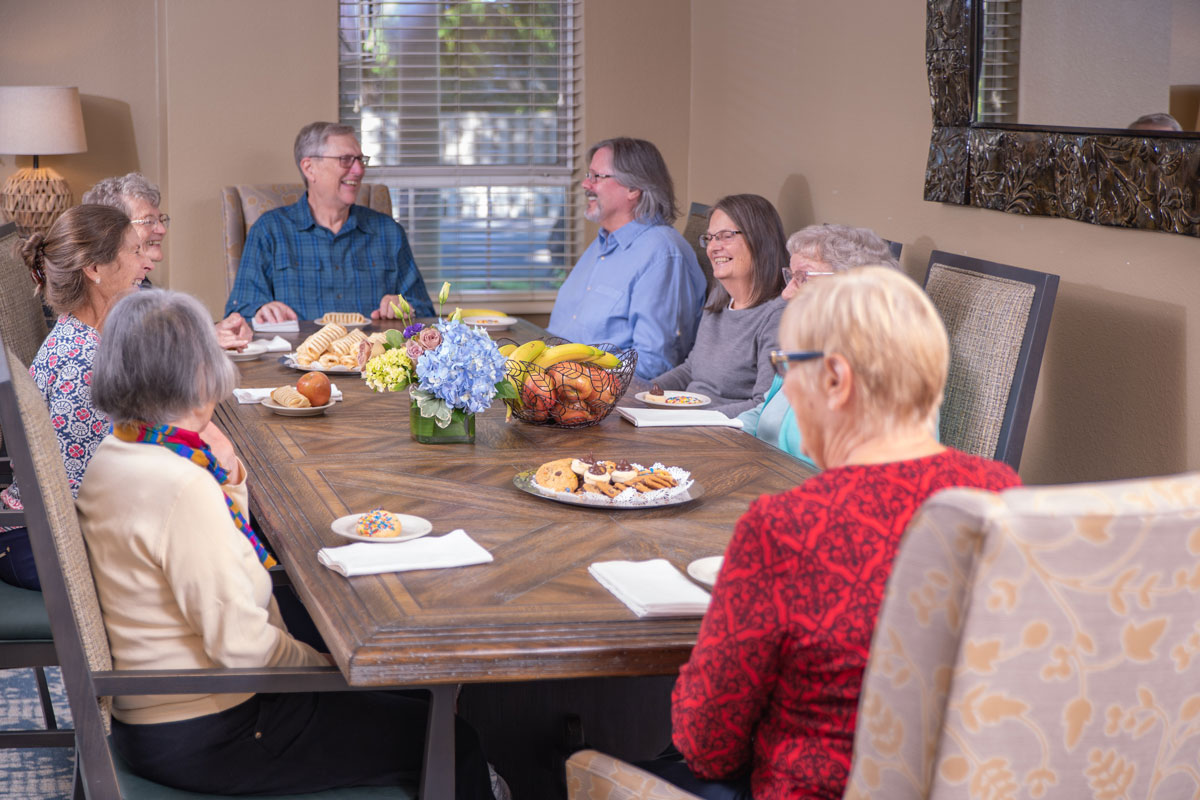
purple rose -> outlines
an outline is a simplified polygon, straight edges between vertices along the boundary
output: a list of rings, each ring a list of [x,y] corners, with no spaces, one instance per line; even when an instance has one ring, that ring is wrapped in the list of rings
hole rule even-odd
[[[407,340],[414,336],[426,326],[422,323],[415,323],[403,329],[403,338]]]
[[[430,326],[425,328],[418,333],[418,340],[423,347],[428,350],[432,350],[438,347],[442,342],[442,336],[439,330],[435,327]]]
[[[417,339],[411,339],[406,344],[406,353],[415,363],[425,351],[425,349]]]

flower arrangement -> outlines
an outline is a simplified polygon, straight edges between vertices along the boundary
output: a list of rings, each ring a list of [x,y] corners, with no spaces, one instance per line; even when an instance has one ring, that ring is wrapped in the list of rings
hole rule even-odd
[[[401,297],[393,309],[406,326],[401,330],[387,330],[383,353],[368,360],[363,369],[364,382],[375,391],[400,391],[408,389],[414,404],[414,413],[444,429],[488,408],[494,399],[515,397],[516,391],[506,377],[505,358],[485,330],[462,324],[460,311],[431,325],[413,322],[411,305]],[[444,283],[438,297],[440,314],[449,294],[450,283]]]

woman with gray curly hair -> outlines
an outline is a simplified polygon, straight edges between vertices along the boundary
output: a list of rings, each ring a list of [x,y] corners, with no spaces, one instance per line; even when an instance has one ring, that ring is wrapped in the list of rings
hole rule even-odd
[[[101,180],[83,195],[81,203],[105,205],[124,212],[130,219],[141,240],[142,251],[156,264],[164,260],[162,244],[170,224],[170,217],[160,211],[161,195],[159,188],[139,172],[132,172],[125,175]],[[215,325],[218,341],[224,349],[243,350],[253,337],[253,332],[243,317],[236,311]],[[147,279],[142,286],[149,289],[151,283]]]
[[[272,594],[271,557],[248,522],[246,472],[228,439],[210,424],[214,408],[233,390],[237,371],[218,345],[206,310],[189,295],[157,289],[131,293],[115,305],[98,351],[92,383],[93,400],[114,426],[96,451],[77,498],[77,509],[116,669],[187,669],[325,666],[333,661],[289,634]],[[113,741],[135,773],[172,787],[209,794],[295,794],[353,785],[391,786],[409,782],[421,771],[428,704],[395,692],[336,692],[328,693],[150,695],[113,697]],[[473,730],[462,722],[456,727],[456,798],[492,800],[488,768]]]
[[[787,239],[787,249],[790,254],[789,266],[783,269],[784,288],[782,294],[784,301],[790,301],[812,280],[841,273],[853,268],[869,265],[880,265],[899,270],[899,265],[885,241],[870,229],[832,224],[809,225]],[[744,431],[804,461],[811,463],[802,449],[802,439],[793,413],[781,390],[783,383],[782,378],[776,375],[762,403],[739,415]]]

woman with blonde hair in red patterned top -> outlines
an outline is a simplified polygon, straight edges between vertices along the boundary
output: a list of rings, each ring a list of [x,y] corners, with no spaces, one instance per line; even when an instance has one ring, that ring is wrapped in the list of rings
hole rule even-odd
[[[780,342],[786,349],[772,354],[810,457],[824,471],[784,494],[760,497],[736,525],[692,657],[682,669],[673,696],[673,740],[685,760],[663,759],[645,766],[670,781],[705,798],[841,798],[849,770],[858,696],[879,606],[902,533],[919,505],[938,489],[961,486],[1000,490],[1020,483],[1008,466],[946,448],[933,438],[930,423],[940,404],[948,366],[948,339],[936,310],[918,286],[893,268],[863,267],[813,284],[790,301],[780,324]]]

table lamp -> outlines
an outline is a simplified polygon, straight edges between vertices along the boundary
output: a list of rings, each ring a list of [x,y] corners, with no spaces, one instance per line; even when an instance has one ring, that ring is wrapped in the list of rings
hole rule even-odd
[[[0,192],[0,207],[25,235],[48,230],[57,217],[72,204],[72,195],[66,180],[52,168],[39,168],[38,155],[79,153],[87,150],[78,87],[24,86],[0,86],[0,154],[33,155],[33,168],[22,168],[8,178]]]

